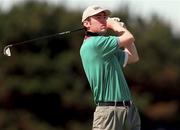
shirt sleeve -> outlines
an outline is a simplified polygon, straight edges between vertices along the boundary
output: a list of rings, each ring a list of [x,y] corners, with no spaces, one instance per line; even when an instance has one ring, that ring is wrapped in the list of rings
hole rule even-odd
[[[115,55],[117,58],[121,66],[125,67],[127,64],[128,60],[128,56],[127,52],[126,52],[121,49],[119,49],[115,54]]]
[[[98,52],[99,50],[103,56],[103,57],[107,57],[110,56],[115,53],[119,50],[118,41],[117,37],[113,36],[107,36],[109,37],[101,36],[98,40],[96,45],[97,45]]]

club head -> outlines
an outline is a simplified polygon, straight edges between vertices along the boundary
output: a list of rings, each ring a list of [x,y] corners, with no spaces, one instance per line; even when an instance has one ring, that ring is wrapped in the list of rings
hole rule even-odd
[[[4,52],[3,50],[4,55],[8,56],[12,56],[11,55],[10,47],[13,45],[9,45],[5,47],[4,48]]]

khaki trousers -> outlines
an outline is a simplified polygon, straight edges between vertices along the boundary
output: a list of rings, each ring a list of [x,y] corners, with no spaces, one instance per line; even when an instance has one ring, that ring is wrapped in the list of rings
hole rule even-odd
[[[136,107],[132,104],[130,107],[118,106],[97,106],[95,111],[94,113],[93,126],[92,130],[140,130],[140,127],[141,123],[139,114]]]

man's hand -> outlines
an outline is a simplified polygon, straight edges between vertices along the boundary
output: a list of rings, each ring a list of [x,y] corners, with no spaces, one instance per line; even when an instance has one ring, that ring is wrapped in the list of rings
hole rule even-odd
[[[120,22],[120,18],[116,17],[112,17],[114,18],[110,18],[113,19],[115,21]]]
[[[112,30],[118,34],[118,35],[122,35],[125,31],[125,28],[121,25],[123,25],[121,21],[120,23],[120,18],[116,18],[118,17],[110,18],[110,16],[107,20],[107,28]]]
[[[124,23],[119,21],[119,20],[117,21],[116,17],[115,19],[113,18],[108,18],[107,21],[107,28],[111,29],[119,36],[116,36],[120,39],[118,40],[121,41],[119,45],[120,47],[124,47],[128,45],[129,44],[133,43],[135,40],[132,34],[124,27],[123,28],[124,24]]]
[[[119,26],[119,23],[117,23],[121,20],[118,18],[112,18],[108,17],[107,22],[107,27],[110,29],[114,30],[115,26]]]
[[[110,18],[110,16],[107,20],[107,25],[110,29],[111,27],[111,23],[112,25],[114,21],[117,22],[118,22],[118,24],[122,27],[126,28],[124,22],[120,22],[120,18],[116,17]]]

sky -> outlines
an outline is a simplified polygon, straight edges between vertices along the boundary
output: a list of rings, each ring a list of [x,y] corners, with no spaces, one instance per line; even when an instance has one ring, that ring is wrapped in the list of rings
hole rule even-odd
[[[131,16],[137,17],[135,16],[140,16],[146,19],[151,18],[149,17],[153,14],[156,14],[165,21],[170,24],[174,32],[174,33],[178,33],[179,36],[180,34],[180,0],[35,0],[38,1],[45,1],[55,5],[63,5],[70,9],[78,9],[83,10],[88,6],[94,4],[99,5],[103,7],[107,8],[113,11],[123,7],[124,6],[128,5],[128,8],[129,6]],[[0,0],[0,8],[4,10],[9,10],[14,4],[18,4],[28,0]]]

